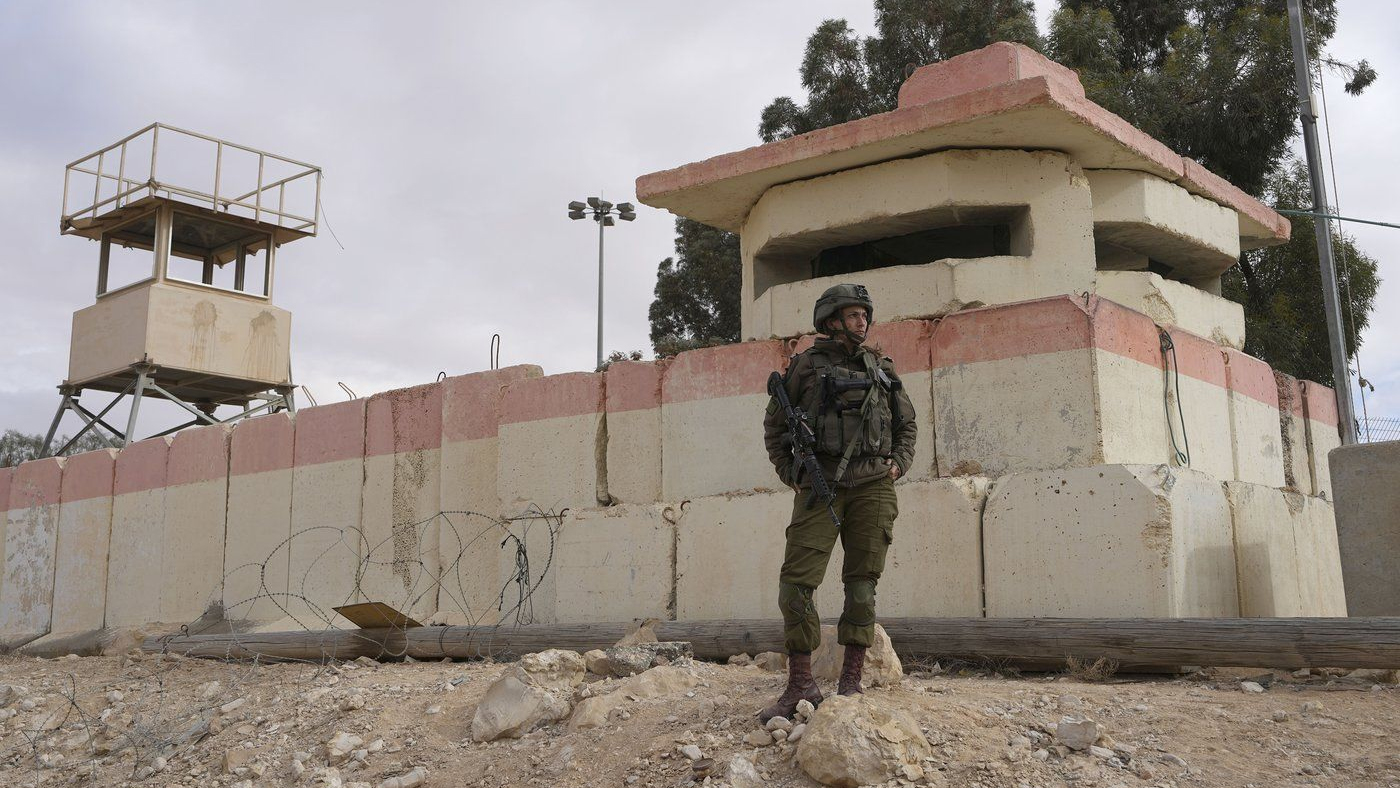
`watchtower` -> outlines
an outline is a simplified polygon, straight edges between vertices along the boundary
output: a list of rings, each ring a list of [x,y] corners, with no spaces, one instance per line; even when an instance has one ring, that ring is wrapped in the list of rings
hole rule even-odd
[[[155,434],[166,435],[188,426],[232,422],[264,410],[295,409],[290,364],[290,313],[271,303],[279,246],[317,233],[321,168],[205,135],[155,123],[66,166],[60,231],[98,242],[96,303],[74,313],[68,374],[59,389],[63,398],[44,442],[46,455],[65,412],[76,412],[85,425],[58,453],[91,430],[116,447],[133,442],[142,398],[151,395],[177,403],[192,419]],[[96,413],[78,401],[84,390],[114,393],[116,397]],[[125,431],[116,429],[105,418],[123,401],[130,402]],[[215,415],[218,406],[238,407],[240,412],[221,418]]]

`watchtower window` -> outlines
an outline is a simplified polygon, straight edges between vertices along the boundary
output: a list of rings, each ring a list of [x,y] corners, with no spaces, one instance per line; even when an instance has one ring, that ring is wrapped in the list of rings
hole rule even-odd
[[[991,223],[980,225],[965,225],[937,228],[855,244],[829,248],[819,252],[811,262],[813,278],[848,274],[883,267],[925,264],[939,259],[987,257],[1011,254],[1011,223]]]
[[[173,216],[171,254],[168,265],[169,278],[257,296],[267,296],[268,264],[271,239],[269,234],[236,224],[223,222],[208,217],[191,215],[177,211]]]

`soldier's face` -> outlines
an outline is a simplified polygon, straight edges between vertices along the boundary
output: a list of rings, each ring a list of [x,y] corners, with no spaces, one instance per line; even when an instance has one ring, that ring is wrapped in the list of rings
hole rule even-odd
[[[860,306],[849,306],[843,308],[839,313],[839,320],[830,321],[834,329],[839,330],[844,325],[845,329],[863,340],[866,336],[869,326],[869,320],[866,310]]]

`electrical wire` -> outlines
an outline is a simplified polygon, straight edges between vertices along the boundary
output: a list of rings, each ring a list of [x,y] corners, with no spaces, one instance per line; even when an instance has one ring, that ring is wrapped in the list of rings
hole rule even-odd
[[[1189,445],[1180,389],[1179,368],[1175,347],[1170,335],[1166,330],[1159,327],[1160,348],[1163,354],[1164,394],[1164,409],[1174,462],[1181,467],[1190,467],[1191,461]],[[1175,397],[1177,408],[1177,418],[1181,428],[1183,449],[1177,445],[1175,431],[1172,425],[1171,404],[1173,386],[1175,390]]]

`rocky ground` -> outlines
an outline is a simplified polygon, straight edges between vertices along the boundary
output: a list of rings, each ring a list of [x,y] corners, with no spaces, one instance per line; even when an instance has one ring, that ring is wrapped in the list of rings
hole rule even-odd
[[[516,738],[476,741],[509,724],[477,712],[485,693],[538,693],[520,662],[285,664],[254,665],[146,655],[55,659],[0,657],[0,785],[307,786],[541,786],[820,785],[808,775],[836,716],[864,715],[850,754],[889,785],[1046,787],[1055,786],[1400,786],[1400,691],[1385,672],[1202,671],[1174,677],[1026,674],[905,664],[908,674],[894,687],[873,688],[857,703],[824,703],[804,729],[799,718],[761,730],[753,713],[781,690],[780,659],[764,658],[763,665],[699,663],[682,657],[627,679],[582,674],[583,658],[550,656],[552,716],[570,716]]]

